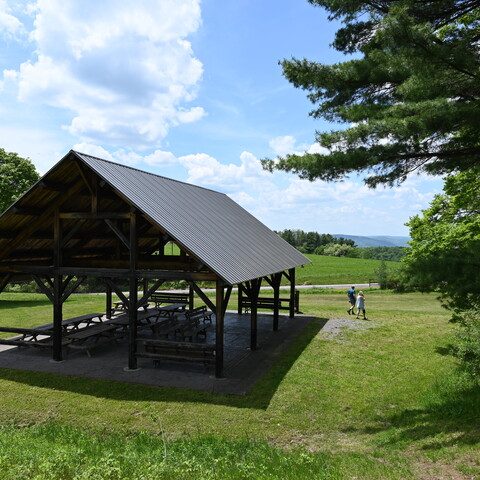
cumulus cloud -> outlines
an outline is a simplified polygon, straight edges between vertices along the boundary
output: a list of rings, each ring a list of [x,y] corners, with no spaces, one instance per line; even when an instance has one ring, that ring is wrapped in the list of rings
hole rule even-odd
[[[250,185],[250,189],[256,185],[260,186],[266,179],[270,177],[268,173],[263,170],[259,161],[254,155],[248,152],[243,152],[240,156],[240,164],[223,164],[213,157],[204,153],[188,155],[179,157],[179,161],[188,171],[188,181],[195,184],[209,186],[220,186],[225,189],[234,190],[242,186]]]
[[[6,0],[0,0],[0,34],[8,38],[17,38],[26,34],[25,28],[23,24],[13,13],[12,9],[7,4]]]
[[[242,152],[237,163],[222,164],[214,157],[205,153],[186,155],[177,157],[172,152],[157,150],[148,155],[129,154],[121,149],[111,153],[102,148],[87,144],[77,144],[74,149],[103,158],[134,165],[155,172],[156,168],[176,167],[177,179],[227,193],[231,198],[273,229],[298,228],[308,231],[317,231],[321,233],[341,233],[338,226],[344,218],[345,224],[344,233],[361,234],[366,230],[374,234],[407,235],[407,229],[399,230],[399,220],[404,223],[421,209],[426,208],[436,190],[434,183],[426,191],[422,190],[423,182],[415,176],[400,187],[372,190],[368,188],[358,179],[351,178],[339,183],[331,183],[318,180],[313,182],[301,179],[294,175],[282,173],[273,175],[263,170],[257,157],[249,152]],[[186,173],[178,174],[179,168]],[[152,168],[145,168],[145,164]]]
[[[201,106],[189,105],[194,100],[203,71],[202,63],[197,59],[187,38],[198,29],[201,23],[200,0],[137,0],[133,2],[126,0],[37,0],[33,9],[34,27],[29,37],[35,45],[36,57],[21,64],[17,72],[18,96],[21,101],[42,103],[70,111],[72,115],[71,123],[64,128],[85,142],[112,145],[128,145],[139,148],[157,146],[172,126],[196,121],[206,113]]]
[[[316,143],[311,145],[301,144],[297,144],[297,139],[289,134],[285,136],[279,136],[274,138],[270,140],[269,145],[270,147],[277,156],[282,157],[288,154],[294,154],[301,155],[306,152],[311,153],[318,153],[327,154],[329,150]]]

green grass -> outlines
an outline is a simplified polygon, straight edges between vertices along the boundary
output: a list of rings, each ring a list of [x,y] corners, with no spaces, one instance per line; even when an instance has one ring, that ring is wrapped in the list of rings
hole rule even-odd
[[[367,328],[345,330],[333,338],[321,330],[327,318],[346,318],[347,299],[345,292],[322,290],[301,291],[301,310],[317,317],[246,396],[239,396],[145,386],[0,369],[0,425],[0,478],[71,479],[251,479],[395,479],[480,478],[480,393],[478,384],[459,373],[452,357],[446,355],[454,327],[448,322],[449,314],[441,308],[434,295],[418,294],[399,294],[371,289],[365,291],[369,321],[363,323]],[[0,297],[0,324],[7,325],[23,320],[25,326],[50,322],[51,306],[39,295],[2,293]],[[99,295],[72,296],[64,307],[68,316],[104,309],[104,297]]]
[[[297,284],[313,285],[347,284],[349,283],[353,284],[377,282],[377,277],[376,272],[382,262],[378,260],[350,258],[342,257],[338,258],[334,257],[315,255],[305,255],[313,262],[296,270],[296,276]],[[399,268],[400,262],[385,262],[388,270],[393,271]]]

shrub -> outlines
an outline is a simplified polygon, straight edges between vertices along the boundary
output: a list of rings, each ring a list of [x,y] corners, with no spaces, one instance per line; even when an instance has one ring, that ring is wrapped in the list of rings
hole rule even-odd
[[[464,369],[474,376],[480,376],[480,313],[478,307],[463,311],[455,311],[451,321],[458,324],[458,328],[455,334],[454,344],[451,349],[453,355],[460,360]]]

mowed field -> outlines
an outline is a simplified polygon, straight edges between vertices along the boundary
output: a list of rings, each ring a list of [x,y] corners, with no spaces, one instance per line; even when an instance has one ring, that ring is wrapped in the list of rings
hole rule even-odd
[[[478,383],[462,374],[448,351],[455,328],[433,294],[400,294],[372,289],[365,290],[369,320],[354,322],[346,313],[347,301],[345,291],[310,289],[301,292],[300,303],[302,311],[316,317],[286,353],[279,358],[246,396],[222,395],[185,389],[158,388],[0,369],[0,479],[75,479],[351,479],[480,479],[480,395]],[[0,297],[0,324],[31,326],[50,322],[51,306],[42,295],[2,293]],[[105,300],[102,295],[71,296],[65,305],[65,317],[103,309]],[[361,282],[358,278],[328,281],[318,276],[311,284]],[[338,330],[327,328],[333,320],[344,326]]]
[[[305,255],[312,263],[306,265],[296,270],[296,276],[297,284],[310,285],[332,285],[354,283],[361,284],[378,282],[376,271],[380,268],[381,260],[362,259],[341,257],[334,257],[315,255]],[[400,267],[400,263],[388,261],[385,263],[387,270],[392,272],[396,270]]]

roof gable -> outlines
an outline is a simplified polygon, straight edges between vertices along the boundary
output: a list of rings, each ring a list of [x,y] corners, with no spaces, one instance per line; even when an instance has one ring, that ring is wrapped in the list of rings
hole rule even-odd
[[[115,189],[122,193],[130,202],[170,235],[173,239],[203,262],[229,284],[235,284],[276,273],[310,263],[307,258],[226,195],[218,192],[163,177],[76,152],[73,153]]]
[[[195,272],[211,272],[231,285],[280,272],[308,263],[308,259],[223,193],[177,181],[73,151],[64,157],[27,192],[0,216],[0,270],[11,271],[9,265],[49,266],[54,264],[55,210],[62,216],[62,251],[69,267],[92,265],[97,268],[128,268],[129,213],[133,208],[140,213],[138,223],[138,251],[142,268],[157,270],[166,269]],[[178,259],[154,256],[162,242],[172,238],[186,254],[179,265]],[[103,219],[101,212],[109,213]],[[174,262],[170,269],[168,261]]]

